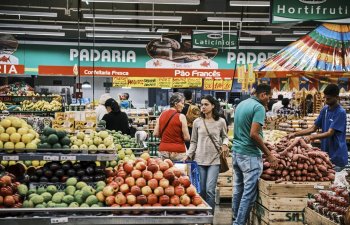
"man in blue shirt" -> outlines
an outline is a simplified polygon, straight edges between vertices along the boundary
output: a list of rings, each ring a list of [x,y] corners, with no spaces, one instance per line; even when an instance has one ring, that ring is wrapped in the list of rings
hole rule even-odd
[[[335,169],[337,172],[342,170],[348,163],[348,151],[346,141],[346,112],[344,108],[338,104],[339,96],[339,89],[337,85],[333,84],[329,84],[324,90],[325,100],[326,105],[321,111],[313,126],[307,129],[294,133],[288,135],[289,138],[293,138],[297,136],[303,136],[305,140],[307,142],[317,139],[321,139],[321,149],[326,152],[327,152],[333,164],[335,164]],[[320,129],[318,128],[322,128],[322,133],[308,135]]]

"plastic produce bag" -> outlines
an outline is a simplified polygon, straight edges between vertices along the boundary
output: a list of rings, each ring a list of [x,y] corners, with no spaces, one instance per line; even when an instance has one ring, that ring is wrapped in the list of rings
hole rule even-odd
[[[345,170],[340,171],[342,172],[336,172],[335,176],[334,185],[340,187],[345,187],[345,188],[349,187],[349,183],[347,182],[346,177],[348,176],[348,172]]]

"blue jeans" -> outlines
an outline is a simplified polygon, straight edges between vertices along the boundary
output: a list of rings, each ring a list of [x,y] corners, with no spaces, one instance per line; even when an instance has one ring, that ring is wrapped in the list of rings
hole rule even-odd
[[[233,168],[235,175],[234,181],[233,204],[233,219],[234,217],[233,225],[245,225],[246,223],[257,196],[258,184],[258,180],[263,170],[263,165],[261,157],[255,157],[244,155],[237,153],[233,152]]]
[[[199,165],[200,181],[201,192],[200,193],[201,197],[212,207],[212,212],[214,215],[215,207],[215,190],[216,188],[220,165],[202,166]]]

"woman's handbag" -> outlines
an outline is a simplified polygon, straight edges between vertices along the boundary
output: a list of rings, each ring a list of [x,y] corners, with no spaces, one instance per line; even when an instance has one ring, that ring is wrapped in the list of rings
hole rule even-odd
[[[211,134],[210,134],[204,119],[203,118],[203,122],[205,126],[206,132],[207,130],[208,135],[219,154],[220,160],[220,171],[218,172],[222,173],[227,172],[229,169],[228,163],[226,158],[226,154],[228,154],[221,149],[223,148],[218,148],[215,143],[213,138]]]

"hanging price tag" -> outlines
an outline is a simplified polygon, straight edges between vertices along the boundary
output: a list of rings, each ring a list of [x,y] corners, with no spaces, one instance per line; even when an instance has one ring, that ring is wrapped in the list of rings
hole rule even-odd
[[[43,160],[48,161],[59,161],[59,156],[43,156]]]
[[[68,217],[62,217],[60,218],[51,218],[51,223],[53,224],[64,223],[68,223]]]
[[[230,79],[224,79],[222,85],[222,90],[224,90],[231,91],[232,87],[232,80]]]
[[[70,156],[66,155],[68,156],[61,156],[61,160],[64,161],[76,161],[76,156]]]
[[[110,161],[115,159],[115,156],[113,155],[97,155],[97,161]]]
[[[206,90],[213,90],[213,80],[211,79],[204,79],[204,84],[203,89]]]
[[[19,156],[3,156],[3,160],[6,161],[14,161],[19,160]]]
[[[223,88],[223,80],[221,79],[215,79],[214,82],[213,86],[214,85],[213,89],[216,90],[222,90]]]

